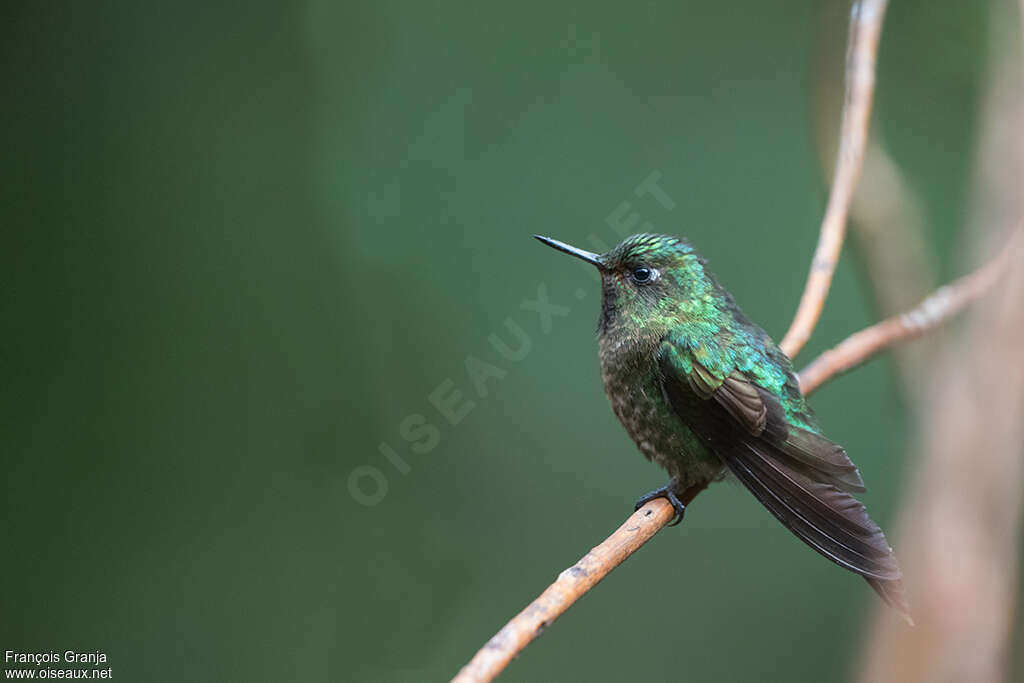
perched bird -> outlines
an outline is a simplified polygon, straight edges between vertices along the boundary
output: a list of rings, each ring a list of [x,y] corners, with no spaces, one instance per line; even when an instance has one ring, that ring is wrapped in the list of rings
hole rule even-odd
[[[641,497],[635,509],[657,497],[666,497],[677,512],[672,525],[681,522],[687,504],[710,483],[732,473],[785,527],[823,556],[866,579],[873,589],[910,621],[898,564],[881,529],[870,519],[863,505],[850,494],[865,491],[859,472],[844,450],[822,434],[800,390],[789,359],[762,329],[747,318],[686,241],[668,236],[638,233],[604,254],[590,253],[547,237],[534,236],[545,244],[595,265],[601,276],[602,300],[599,324],[599,355],[604,387],[614,413],[645,456],[665,468],[670,483]]]

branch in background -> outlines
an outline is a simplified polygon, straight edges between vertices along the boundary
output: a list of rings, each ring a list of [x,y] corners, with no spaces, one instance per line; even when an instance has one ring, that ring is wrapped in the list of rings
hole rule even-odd
[[[947,320],[992,288],[1008,265],[1012,248],[1008,246],[994,259],[973,273],[937,290],[912,310],[886,319],[850,336],[838,345],[820,355],[799,374],[800,387],[803,395],[809,395],[829,379],[845,372],[862,363],[882,350],[897,343],[917,337],[933,329]]]
[[[1024,485],[1022,414],[1024,407],[1024,273],[1016,268],[979,308],[962,340],[949,348],[925,406],[918,427],[921,455],[912,468],[911,489],[902,513],[898,548],[918,627],[909,630],[885,614],[877,617],[862,679],[874,683],[925,683],[933,681],[970,681],[978,683],[1004,682],[1008,639],[1017,600],[1019,541],[1021,530],[1021,492]],[[1024,255],[1018,248],[1012,257],[1019,261]]]
[[[881,320],[913,308],[939,286],[926,235],[924,213],[920,201],[887,147],[881,125],[876,116],[871,126],[863,161],[861,176],[851,204],[848,229],[861,279],[868,284],[872,294],[874,319]],[[844,50],[843,38],[847,29],[847,7],[843,2],[824,2],[816,4],[815,47],[812,61],[813,85],[812,101],[815,144],[827,183],[831,185],[836,159],[835,141],[839,136],[841,112],[844,97],[842,83],[833,76],[843,68]],[[893,352],[901,393],[910,406],[916,405],[912,399],[927,377],[945,337],[943,333],[934,333],[914,345],[898,346]]]
[[[908,470],[908,487],[901,510],[897,544],[918,627],[906,630],[879,613],[868,636],[861,680],[873,683],[922,683],[934,681],[968,681],[983,683],[1021,679],[1008,671],[1009,656],[1020,656],[1019,637],[1012,634],[1020,580],[1019,567],[1024,499],[1024,343],[1024,241],[1018,234],[1005,279],[978,307],[965,331],[940,361],[917,421],[918,448]],[[1001,0],[988,4],[990,63],[982,99],[974,191],[969,224],[976,226],[1008,225],[1024,213],[1024,97],[1021,54],[1024,2]],[[989,248],[994,230],[968,230],[972,243],[965,248]]]
[[[1017,597],[1019,549],[1024,478],[1024,430],[1020,419],[1024,406],[1024,270],[1013,268],[997,291],[982,304],[963,338],[948,350],[918,426],[921,453],[912,470],[911,484],[900,526],[901,561],[918,628],[904,629],[885,614],[877,617],[862,679],[874,683],[924,683],[932,681],[965,681],[995,683],[1009,679],[1005,670]],[[1018,248],[1011,257],[1018,262],[1024,258],[1024,250]]]
[[[861,278],[869,284],[874,300],[875,319],[883,319],[911,309],[939,286],[927,245],[922,212],[902,173],[880,140],[871,140],[866,150],[863,176],[851,210],[851,231]],[[942,333],[928,335],[927,339],[910,346],[898,346],[893,354],[902,395],[912,405],[915,391],[924,383],[945,340]]]
[[[795,317],[779,346],[792,359],[807,342],[821,314],[829,291],[844,239],[847,215],[862,166],[875,84],[875,62],[887,0],[861,0],[854,5],[850,26],[846,72],[846,92],[839,149],[833,183],[807,281]]]

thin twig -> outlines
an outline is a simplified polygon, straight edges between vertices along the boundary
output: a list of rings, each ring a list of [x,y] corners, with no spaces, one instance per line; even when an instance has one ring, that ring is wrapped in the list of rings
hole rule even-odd
[[[855,367],[882,350],[895,344],[921,335],[940,325],[990,289],[999,278],[1007,266],[1011,249],[1007,248],[991,261],[974,272],[938,289],[912,310],[886,319],[848,337],[838,345],[820,355],[799,373],[800,388],[804,396],[809,395],[826,381]]]
[[[620,528],[571,567],[561,573],[556,581],[485,644],[453,680],[453,683],[463,683],[491,681],[503,670],[514,657],[575,602],[673,519],[675,512],[671,504],[663,497],[648,502],[627,519]]]
[[[854,5],[850,26],[846,72],[846,90],[839,148],[832,187],[807,281],[795,316],[779,347],[792,358],[801,350],[808,340],[821,314],[829,291],[844,239],[847,218],[853,194],[861,171],[874,92],[876,55],[888,0],[861,0]]]
[[[880,122],[876,117],[871,122],[860,178],[850,207],[847,243],[855,247],[858,272],[871,289],[874,301],[874,318],[880,320],[912,308],[940,285],[928,243],[922,202],[890,150]],[[843,41],[848,25],[848,4],[840,2],[823,2],[816,5],[815,46],[812,60],[815,146],[830,186],[835,165],[844,93],[842,83],[834,75],[842,72],[846,49]],[[910,408],[914,405],[915,391],[921,387],[945,338],[945,334],[929,334],[924,342],[894,348],[893,356],[900,394]]]

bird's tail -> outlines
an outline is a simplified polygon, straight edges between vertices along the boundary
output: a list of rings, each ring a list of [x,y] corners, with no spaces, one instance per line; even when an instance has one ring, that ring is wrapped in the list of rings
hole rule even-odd
[[[869,578],[865,577],[868,583],[885,602],[891,607],[897,611],[900,615],[909,625],[913,626],[914,622],[910,612],[910,607],[906,597],[901,579],[889,580],[884,580]]]
[[[756,438],[743,439],[720,454],[728,468],[778,520],[805,543],[833,562],[864,577],[876,592],[908,621],[913,624],[901,580],[901,571],[882,531],[868,515],[864,506],[849,493],[864,490],[859,476],[843,450],[822,436],[792,427],[789,439],[779,444]]]

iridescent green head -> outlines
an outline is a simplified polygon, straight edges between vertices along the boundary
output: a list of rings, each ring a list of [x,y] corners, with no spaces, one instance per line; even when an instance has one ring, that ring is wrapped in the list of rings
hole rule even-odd
[[[603,331],[618,322],[634,323],[651,322],[663,317],[678,315],[681,307],[697,298],[702,298],[714,287],[704,271],[703,262],[686,242],[676,237],[651,234],[638,234],[629,237],[605,254],[596,254],[579,249],[550,238],[534,235],[538,240],[552,247],[581,259],[596,266],[602,277],[603,300],[600,326]]]

